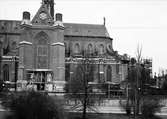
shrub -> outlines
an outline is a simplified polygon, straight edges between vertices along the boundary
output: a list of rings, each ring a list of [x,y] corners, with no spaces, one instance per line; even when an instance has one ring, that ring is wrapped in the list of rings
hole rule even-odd
[[[155,118],[155,113],[160,111],[160,110],[162,106],[161,104],[160,106],[159,100],[154,98],[147,98],[143,99],[143,101],[141,107],[142,117],[145,119],[150,119]]]
[[[33,91],[22,91],[24,92],[11,93],[6,96],[8,97],[4,99],[2,105],[8,109],[12,110],[13,112],[10,118],[15,119],[63,119],[64,115],[62,105],[61,105],[59,100],[54,98],[54,99],[46,94]]]

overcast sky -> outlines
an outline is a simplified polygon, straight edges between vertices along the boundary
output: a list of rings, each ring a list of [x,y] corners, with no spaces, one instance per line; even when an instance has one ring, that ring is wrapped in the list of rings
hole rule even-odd
[[[113,46],[114,50],[117,50],[121,54],[126,53],[131,56],[135,56],[138,43],[142,48],[142,56],[145,58],[153,58],[153,72],[158,72],[162,69],[167,69],[167,9],[167,0],[55,0],[55,12],[58,13],[58,12],[63,14],[63,21],[70,23],[78,23],[99,24],[103,24],[103,17],[107,18],[106,19],[106,26],[110,35],[113,39]],[[0,0],[0,19],[3,20],[9,19],[10,20],[22,20],[22,11],[27,11],[31,12],[31,18],[35,15],[40,6],[42,0]]]

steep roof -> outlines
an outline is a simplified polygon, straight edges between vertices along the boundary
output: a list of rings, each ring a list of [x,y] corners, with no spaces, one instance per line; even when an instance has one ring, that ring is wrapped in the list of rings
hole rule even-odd
[[[109,35],[107,30],[105,26],[100,24],[86,24],[70,23],[64,23],[65,28],[64,35],[69,36],[84,36],[101,37],[108,37],[109,39]],[[9,20],[0,20],[0,33],[6,32],[11,33],[20,33],[20,27],[21,21]]]
[[[53,19],[48,10],[46,6],[46,4],[42,4],[38,11],[34,17],[31,22],[32,24],[41,25],[52,25],[54,21],[53,20]],[[42,19],[41,21],[40,15],[41,13],[45,14],[47,17],[46,18],[42,18]]]
[[[104,25],[94,24],[85,24],[69,23],[64,23],[65,29],[65,33],[64,33],[65,35],[78,36],[87,36],[102,37],[109,37],[109,35],[105,26]]]

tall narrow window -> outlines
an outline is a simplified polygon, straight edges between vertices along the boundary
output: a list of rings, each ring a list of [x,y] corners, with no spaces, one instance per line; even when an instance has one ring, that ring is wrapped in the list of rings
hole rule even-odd
[[[80,47],[78,43],[76,43],[74,47],[74,52],[75,54],[79,54],[80,52]]]
[[[99,54],[103,54],[104,52],[104,45],[102,44],[100,44],[100,49]]]
[[[47,43],[45,39],[41,39],[38,41],[37,50],[38,64],[38,68],[47,68],[47,53],[48,55],[47,51],[48,53],[47,48],[47,44],[46,46]]]
[[[108,66],[107,71],[107,81],[111,82],[112,80],[112,70],[111,66]]]
[[[65,56],[68,57],[70,56],[70,49],[67,43],[66,42],[64,43],[65,47]]]
[[[65,81],[69,81],[71,78],[70,65],[71,64],[65,64]]]
[[[36,42],[36,56],[37,54],[36,59],[37,68],[42,69],[48,68],[48,57],[49,59],[48,50],[48,46],[49,48],[47,36],[43,33],[39,33],[41,34],[38,34]]]
[[[3,80],[5,81],[9,81],[9,65],[5,64],[3,67]]]
[[[93,48],[92,44],[89,44],[88,47],[88,53],[90,56],[93,52]]]

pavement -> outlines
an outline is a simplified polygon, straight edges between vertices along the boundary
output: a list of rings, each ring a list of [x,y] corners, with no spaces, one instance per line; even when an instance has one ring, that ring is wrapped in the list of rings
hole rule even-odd
[[[106,113],[121,114],[126,114],[126,112],[122,107],[116,106],[96,106],[96,111],[100,113]],[[167,107],[162,107],[160,112],[156,113],[156,115],[167,115]],[[66,106],[66,109],[70,109],[71,106]],[[74,110],[73,112],[75,112]]]
[[[125,114],[126,112],[123,108],[115,104],[114,105],[110,105],[106,106],[107,105],[103,106],[95,106],[97,111],[97,112],[104,113],[110,113],[121,114]],[[156,115],[167,115],[167,107],[162,107],[160,111],[161,112],[156,113]],[[0,103],[0,113],[5,112],[7,112],[7,110],[3,108],[2,104],[1,106],[1,100]],[[71,106],[66,106],[66,109],[70,109]]]

